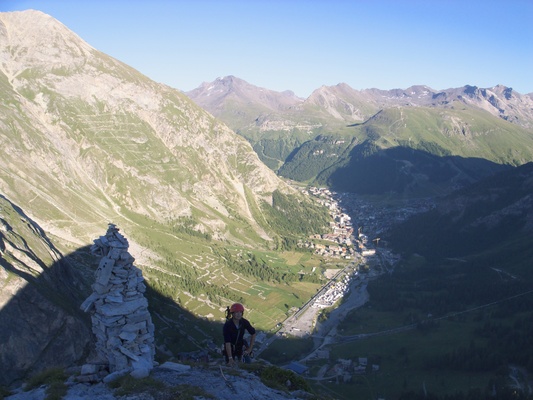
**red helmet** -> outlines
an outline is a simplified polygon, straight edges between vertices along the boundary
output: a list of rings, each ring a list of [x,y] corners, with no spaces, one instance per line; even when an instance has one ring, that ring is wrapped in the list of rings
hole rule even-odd
[[[244,312],[244,306],[242,304],[238,303],[235,303],[231,305],[230,310],[231,313],[238,312]]]

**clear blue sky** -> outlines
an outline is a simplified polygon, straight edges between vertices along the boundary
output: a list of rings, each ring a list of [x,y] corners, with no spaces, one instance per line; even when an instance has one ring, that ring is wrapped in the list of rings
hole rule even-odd
[[[187,91],[226,75],[234,75],[254,85],[278,91],[291,90],[303,98],[322,85],[333,85],[343,82],[355,89],[376,88],[382,89],[405,88],[417,84],[425,84],[437,90],[472,85],[485,88],[500,84],[508,86],[523,94],[533,92],[533,0],[238,0],[0,0],[0,11],[36,9],[53,16],[95,48],[128,64],[154,80],[181,90]]]

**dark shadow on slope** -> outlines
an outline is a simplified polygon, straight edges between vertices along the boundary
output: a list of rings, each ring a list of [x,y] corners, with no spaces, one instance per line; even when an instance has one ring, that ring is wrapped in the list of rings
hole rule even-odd
[[[94,336],[91,330],[90,315],[81,311],[79,306],[92,292],[91,286],[94,282],[96,269],[101,258],[91,255],[90,246],[84,246],[63,257],[42,229],[18,207],[2,196],[0,200],[0,339],[0,385],[18,384],[32,375],[51,367],[65,367],[84,364],[86,360],[94,355]],[[219,335],[221,344],[221,324],[208,322],[197,318],[177,305],[173,300],[160,295],[147,284],[147,298],[152,319],[156,327],[156,345],[162,357],[178,356],[179,352],[203,349]],[[102,236],[106,232],[103,225]]]
[[[6,385],[23,378],[26,374],[40,371],[44,366],[67,365],[89,354],[91,334],[88,317],[79,310],[79,305],[87,292],[88,282],[79,261],[88,259],[87,248],[80,249],[63,258],[41,228],[26,215],[21,209],[2,197],[0,203],[2,214],[0,220],[2,224],[0,232],[1,262],[0,274],[2,306],[0,310],[0,363],[1,367],[0,384]]]
[[[508,264],[511,259],[515,266],[530,262],[531,256],[524,258],[524,254],[531,251],[533,231],[532,217],[533,213],[533,162],[495,174],[474,184],[454,192],[438,201],[435,208],[425,213],[413,216],[408,220],[393,227],[387,235],[393,250],[406,256],[416,253],[429,260],[435,261],[447,258],[458,258],[481,252],[489,253],[491,261],[501,258],[500,264]],[[500,253],[496,256],[496,250],[501,249]],[[519,275],[525,275],[525,270]]]
[[[0,209],[0,267],[1,298],[7,299],[0,309],[0,386],[17,385],[35,374],[52,367],[66,367],[84,364],[94,356],[95,342],[89,314],[81,311],[80,306],[91,293],[100,258],[91,254],[89,246],[84,246],[62,257],[43,230],[17,207],[4,198],[0,198]],[[149,282],[145,281],[147,289],[145,295],[148,301],[150,314],[155,327],[156,361],[163,362],[167,360],[178,361],[186,359],[193,353],[200,355],[207,352],[209,359],[223,360],[220,351],[222,344],[222,325],[223,313],[218,317],[222,322],[215,322],[197,317],[181,307],[171,298],[162,295],[152,288]],[[47,266],[39,257],[44,248],[44,253],[54,253],[56,261]],[[101,233],[105,236],[105,225]]]
[[[49,368],[82,365],[95,356],[95,341],[89,314],[81,311],[80,306],[90,296],[100,258],[91,254],[90,246],[83,246],[63,257],[44,231],[19,208],[4,197],[0,197],[0,305],[0,386],[18,385],[33,375]],[[149,281],[145,281],[149,312],[155,327],[156,361],[163,362],[167,360],[180,361],[196,357],[200,360],[205,360],[202,354],[221,362],[223,312],[214,316],[220,321],[212,321],[197,317],[177,304],[175,300],[160,293],[151,286]],[[300,343],[281,338],[276,343],[282,346],[286,341],[291,349],[297,348],[292,343]],[[106,225],[102,224],[102,237],[106,232]],[[135,258],[136,254],[129,252]]]
[[[498,172],[513,168],[506,165],[498,164],[481,158],[467,158],[456,156],[437,156],[429,152],[405,147],[398,147],[386,149],[378,149],[370,142],[364,142],[354,147],[346,161],[341,164],[337,164],[321,172],[317,178],[318,182],[336,191],[372,195],[380,195],[392,193],[404,196],[419,195],[425,196],[445,194]]]

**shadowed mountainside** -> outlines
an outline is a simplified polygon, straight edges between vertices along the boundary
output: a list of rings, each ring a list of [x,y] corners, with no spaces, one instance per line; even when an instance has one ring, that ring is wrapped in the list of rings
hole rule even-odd
[[[0,362],[1,367],[0,385],[8,385],[52,367],[66,367],[83,364],[88,359],[95,356],[94,338],[89,315],[82,312],[79,307],[91,293],[91,286],[95,281],[95,272],[100,258],[91,254],[88,245],[63,256],[57,249],[44,231],[19,208],[4,197],[0,197],[0,289]],[[177,357],[177,353],[209,348],[208,344],[220,341],[221,325],[200,320],[168,298],[153,290],[148,282],[147,295],[150,310],[156,329],[156,343],[162,357],[173,355]]]
[[[87,266],[91,256],[85,247],[67,257],[63,257],[46,235],[44,231],[19,208],[10,202],[4,197],[0,197],[0,248],[1,252],[0,287],[0,362],[2,369],[0,376],[0,384],[5,385],[22,378],[29,372],[37,372],[52,365],[68,365],[89,354],[91,339],[90,321],[78,308],[87,292],[89,284]]]
[[[500,257],[505,257],[525,267],[531,260],[531,244],[533,237],[533,162],[495,174],[438,200],[437,205],[433,210],[413,217],[404,223],[394,227],[390,234],[390,238],[395,250],[408,256],[415,253],[432,260],[454,257],[460,258],[472,253],[483,252],[501,251]],[[505,246],[517,246],[520,250],[506,251]],[[527,269],[531,275],[530,264]]]

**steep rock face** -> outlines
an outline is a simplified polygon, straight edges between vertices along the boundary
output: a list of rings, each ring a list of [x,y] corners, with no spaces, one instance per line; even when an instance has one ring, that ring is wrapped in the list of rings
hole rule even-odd
[[[36,372],[53,365],[61,365],[65,366],[78,361],[88,353],[91,340],[90,324],[73,305],[80,303],[84,290],[84,278],[76,269],[66,261],[46,236],[41,228],[20,209],[5,198],[0,196],[0,362],[1,366],[0,385],[7,385],[23,377],[29,372]]]
[[[376,107],[368,104],[364,96],[359,92],[344,84],[340,84],[332,87],[324,86],[314,91],[306,100],[304,104],[308,107],[317,107],[319,111],[324,113],[337,120],[348,122],[363,122],[368,116],[377,111]]]
[[[437,104],[447,104],[455,101],[459,101],[465,104],[470,105],[483,110],[512,123],[527,128],[533,128],[533,98],[528,95],[523,95],[504,85],[499,85],[489,88],[480,88],[468,85],[461,88],[448,90],[434,94],[433,98],[437,100]]]
[[[216,237],[227,237],[227,219],[243,221],[265,240],[270,236],[255,221],[252,210],[263,201],[271,202],[271,192],[276,189],[289,190],[272,172],[261,163],[248,143],[176,90],[154,82],[129,67],[94,49],[53,18],[36,11],[0,13],[0,84],[2,88],[0,107],[0,141],[6,170],[0,179],[0,189],[16,202],[33,199],[28,211],[39,209],[41,220],[46,230],[74,241],[81,236],[85,243],[96,233],[92,225],[95,216],[110,220],[126,211],[168,220],[199,214],[204,224],[198,228],[211,233]],[[77,232],[66,224],[54,223],[61,214],[91,228]]]

